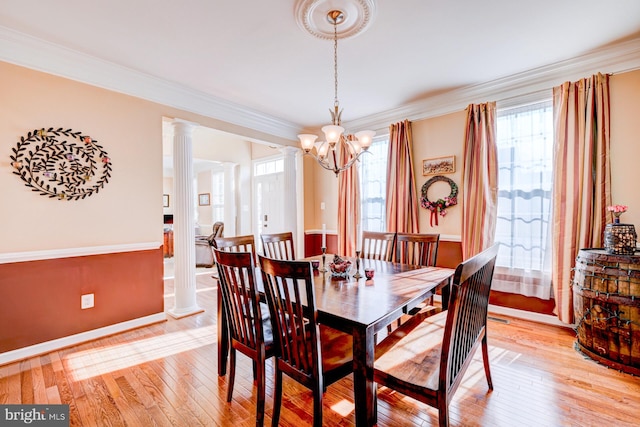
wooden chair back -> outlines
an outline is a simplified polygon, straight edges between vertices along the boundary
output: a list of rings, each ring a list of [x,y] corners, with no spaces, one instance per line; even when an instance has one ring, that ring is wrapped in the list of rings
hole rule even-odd
[[[492,388],[486,344],[486,329],[489,298],[499,244],[495,244],[491,247],[458,265],[455,272],[452,286],[445,328],[440,361],[440,372],[439,387],[448,397],[448,402],[460,383],[463,375],[471,361],[478,346],[483,342],[484,363],[490,390]]]
[[[261,268],[264,288],[271,316],[277,354],[284,372],[299,382],[308,386],[314,381],[318,381],[322,376],[322,367],[318,348],[319,336],[312,271],[310,261],[291,261],[270,259],[259,255],[259,260]]]
[[[258,255],[262,273],[263,283],[271,316],[276,352],[274,398],[272,425],[277,426],[279,422],[283,386],[282,375],[284,373],[313,391],[313,426],[322,427],[322,409],[323,393],[327,386],[353,372],[352,345],[353,338],[349,335],[318,323],[315,296],[313,275],[310,261],[277,260]]]
[[[362,258],[389,261],[393,261],[396,237],[396,233],[388,232],[384,232],[362,231]]]
[[[251,252],[255,257],[255,252],[256,254],[254,235],[243,235],[245,236],[222,237],[218,237],[214,239],[214,247],[223,251],[230,252]]]
[[[497,244],[458,265],[454,275],[448,310],[426,318],[415,316],[395,330],[376,347],[376,361],[374,367],[374,381],[439,409],[439,426],[449,426],[448,406],[463,377],[478,347],[482,348],[484,368],[489,390],[493,389],[489,365],[486,329],[489,296],[498,248]]]
[[[437,261],[438,248],[440,234],[397,233],[396,238],[396,261],[403,264],[423,266],[435,266]]]
[[[227,402],[231,402],[235,379],[236,349],[250,358],[254,361],[254,377],[257,381],[258,386],[256,416],[256,426],[262,426],[264,418],[265,398],[265,359],[274,355],[273,336],[267,306],[261,307],[260,298],[255,279],[255,254],[251,252],[234,252],[213,248],[214,257],[216,261],[219,277],[218,283],[221,291],[223,308],[229,333],[230,343],[230,374],[228,383]]]
[[[295,260],[294,244],[292,232],[283,232],[285,233],[267,234],[262,234],[261,238],[263,246],[263,252],[266,257],[279,260]]]

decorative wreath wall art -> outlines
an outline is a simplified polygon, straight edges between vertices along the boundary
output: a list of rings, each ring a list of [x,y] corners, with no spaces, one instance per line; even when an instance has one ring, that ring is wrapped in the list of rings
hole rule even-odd
[[[451,179],[442,175],[438,175],[431,178],[424,184],[421,190],[421,205],[422,207],[431,211],[430,224],[433,228],[435,222],[436,227],[438,224],[438,214],[443,217],[447,214],[446,209],[457,204],[458,187],[456,183]],[[451,188],[450,195],[442,199],[438,199],[435,201],[430,201],[428,198],[428,190],[434,183],[440,181],[446,182]]]
[[[43,128],[34,130],[21,138],[16,147],[12,149],[11,164],[14,169],[13,173],[19,176],[32,191],[37,192],[41,195],[62,200],[80,200],[99,192],[108,181],[111,176],[112,167],[111,160],[101,145],[87,135],[68,129]]]

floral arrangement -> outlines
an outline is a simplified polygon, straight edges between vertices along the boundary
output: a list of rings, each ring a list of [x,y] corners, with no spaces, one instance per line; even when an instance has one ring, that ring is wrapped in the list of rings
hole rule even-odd
[[[448,196],[443,199],[438,199],[435,201],[430,201],[422,198],[421,207],[428,209],[433,212],[438,212],[441,216],[445,216],[447,212],[446,213],[446,208],[457,204],[457,197],[450,197]]]
[[[628,206],[624,205],[612,205],[607,207],[607,211],[614,213],[618,213],[620,214],[626,212],[628,208]]]
[[[431,227],[435,221],[436,227],[438,224],[437,214],[444,217],[447,213],[446,209],[457,204],[458,187],[456,183],[449,178],[442,176],[435,176],[427,181],[422,188],[421,200],[420,202],[422,207],[431,211]],[[431,185],[439,181],[447,182],[451,189],[449,196],[432,201],[428,199],[428,190]]]
[[[614,217],[614,223],[618,224],[620,221],[619,217],[620,217],[622,213],[626,212],[628,208],[628,206],[624,205],[612,205],[607,207],[607,211],[612,212]]]

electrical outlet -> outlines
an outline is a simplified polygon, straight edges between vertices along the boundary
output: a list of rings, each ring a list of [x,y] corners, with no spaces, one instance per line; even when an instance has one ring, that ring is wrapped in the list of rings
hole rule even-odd
[[[81,309],[86,309],[95,307],[94,306],[94,295],[92,292],[91,294],[87,294],[81,295]]]
[[[320,207],[321,210],[325,210],[325,202],[321,202]]]

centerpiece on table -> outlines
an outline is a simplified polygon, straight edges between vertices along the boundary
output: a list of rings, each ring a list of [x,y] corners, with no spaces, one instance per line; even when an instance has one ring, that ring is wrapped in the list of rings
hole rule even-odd
[[[332,262],[329,265],[332,276],[337,277],[344,278],[348,277],[351,264],[351,261],[344,259],[337,255],[335,255]]]

